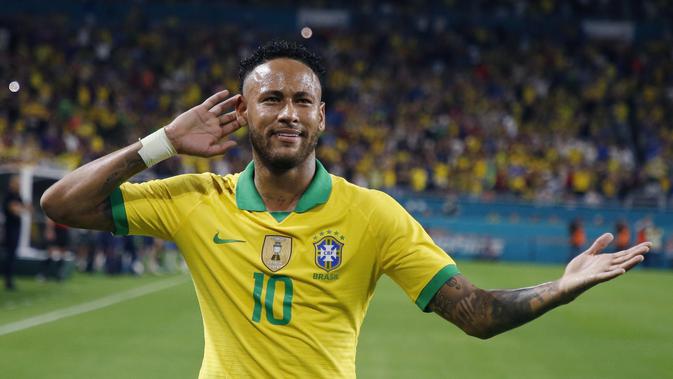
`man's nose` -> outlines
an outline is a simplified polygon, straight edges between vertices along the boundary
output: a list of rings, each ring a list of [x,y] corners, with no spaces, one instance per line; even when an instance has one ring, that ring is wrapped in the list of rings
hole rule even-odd
[[[278,116],[279,121],[287,123],[298,123],[299,119],[296,111],[296,107],[294,105],[291,100],[285,101],[285,103]]]

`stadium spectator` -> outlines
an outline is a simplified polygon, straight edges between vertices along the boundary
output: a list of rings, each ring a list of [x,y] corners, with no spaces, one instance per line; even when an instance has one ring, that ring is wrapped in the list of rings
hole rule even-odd
[[[122,238],[122,251],[121,260],[122,264],[121,271],[123,273],[134,275],[139,275],[144,271],[144,267],[138,259],[138,248],[136,245],[137,241],[135,237],[130,236],[126,236]]]
[[[575,257],[581,253],[586,243],[586,234],[582,220],[579,218],[575,218],[570,222],[569,229],[569,240],[570,250],[569,255],[567,261],[569,262]]]
[[[12,291],[17,289],[14,280],[14,274],[17,251],[19,243],[21,227],[21,214],[31,209],[30,205],[26,205],[23,201],[20,195],[20,182],[18,176],[14,175],[9,178],[6,195],[3,200],[3,212],[5,221],[4,226],[4,247],[5,252],[3,262],[3,272],[5,289]]]
[[[76,244],[76,252],[77,267],[79,271],[89,273],[94,273],[95,269],[94,262],[95,264],[97,238],[96,236],[97,232],[83,229],[74,229]]]
[[[673,269],[673,237],[669,237],[668,239],[667,237],[664,247],[664,251],[665,263],[664,267],[669,269]]]
[[[660,267],[664,264],[663,259],[663,234],[661,230],[655,226],[653,219],[649,215],[643,219],[638,221],[636,226],[637,232],[637,237],[636,242],[641,240],[646,241],[651,241],[652,245],[651,250],[652,256],[647,256],[643,264],[644,267]]]
[[[615,251],[625,250],[631,243],[631,236],[630,229],[627,222],[624,220],[620,220],[616,223],[615,230]]]
[[[183,272],[187,271],[184,260],[181,260],[180,253],[174,243],[157,238],[147,237],[142,238],[143,243],[141,252],[141,256],[144,263],[143,270],[154,275],[159,275],[167,273]]]
[[[98,236],[96,258],[94,261],[94,265],[97,269],[102,269],[106,274],[113,275],[117,275],[121,273],[122,267],[122,253],[119,247],[122,241],[119,240],[109,233],[98,233]]]
[[[59,281],[63,279],[64,274],[63,271],[65,258],[69,251],[70,245],[70,241],[69,228],[65,225],[56,223],[47,216],[45,227],[45,239],[47,247],[47,257],[42,264],[41,272],[38,277],[43,280],[49,278],[53,278]]]

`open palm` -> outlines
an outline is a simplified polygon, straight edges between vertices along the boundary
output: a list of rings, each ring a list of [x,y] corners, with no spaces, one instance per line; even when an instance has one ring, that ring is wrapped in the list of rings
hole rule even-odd
[[[586,290],[599,283],[610,280],[625,273],[639,263],[644,259],[643,254],[647,253],[651,246],[651,242],[644,242],[625,250],[613,253],[602,253],[602,250],[606,248],[613,239],[612,234],[606,233],[595,240],[591,247],[581,254],[576,257],[567,265],[563,276],[560,281],[560,289],[567,293],[574,293],[578,294]]]
[[[228,149],[236,145],[235,141],[229,140],[228,136],[241,126],[236,119],[236,110],[231,111],[239,101],[241,95],[237,95],[227,98],[229,91],[225,90],[213,95],[202,103],[181,114],[165,128],[167,136],[178,153],[204,157],[210,157],[223,154]]]

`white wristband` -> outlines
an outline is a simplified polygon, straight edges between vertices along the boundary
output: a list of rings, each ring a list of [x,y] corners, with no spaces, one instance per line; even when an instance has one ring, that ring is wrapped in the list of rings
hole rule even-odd
[[[140,140],[142,147],[138,152],[148,168],[164,160],[177,155],[177,153],[167,136],[164,127],[158,130]]]

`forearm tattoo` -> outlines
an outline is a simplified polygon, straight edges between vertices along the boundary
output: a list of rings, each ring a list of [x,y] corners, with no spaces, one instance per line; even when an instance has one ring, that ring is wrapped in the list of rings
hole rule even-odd
[[[477,288],[459,274],[450,279],[438,292],[430,303],[430,309],[463,329],[468,334],[483,338],[487,338],[523,324],[543,314],[547,311],[564,303],[556,282],[546,283],[533,287],[510,290],[483,290]]]
[[[138,153],[134,153],[122,161],[118,168],[117,166],[103,183],[101,190],[104,193],[108,193],[125,181],[146,168],[146,165]]]
[[[146,168],[146,165],[138,153],[136,152],[126,157],[118,166],[114,168],[111,174],[106,178],[101,187],[100,193],[111,193],[116,187]],[[97,209],[104,214],[111,216],[111,207],[109,197],[107,197],[98,205]]]

